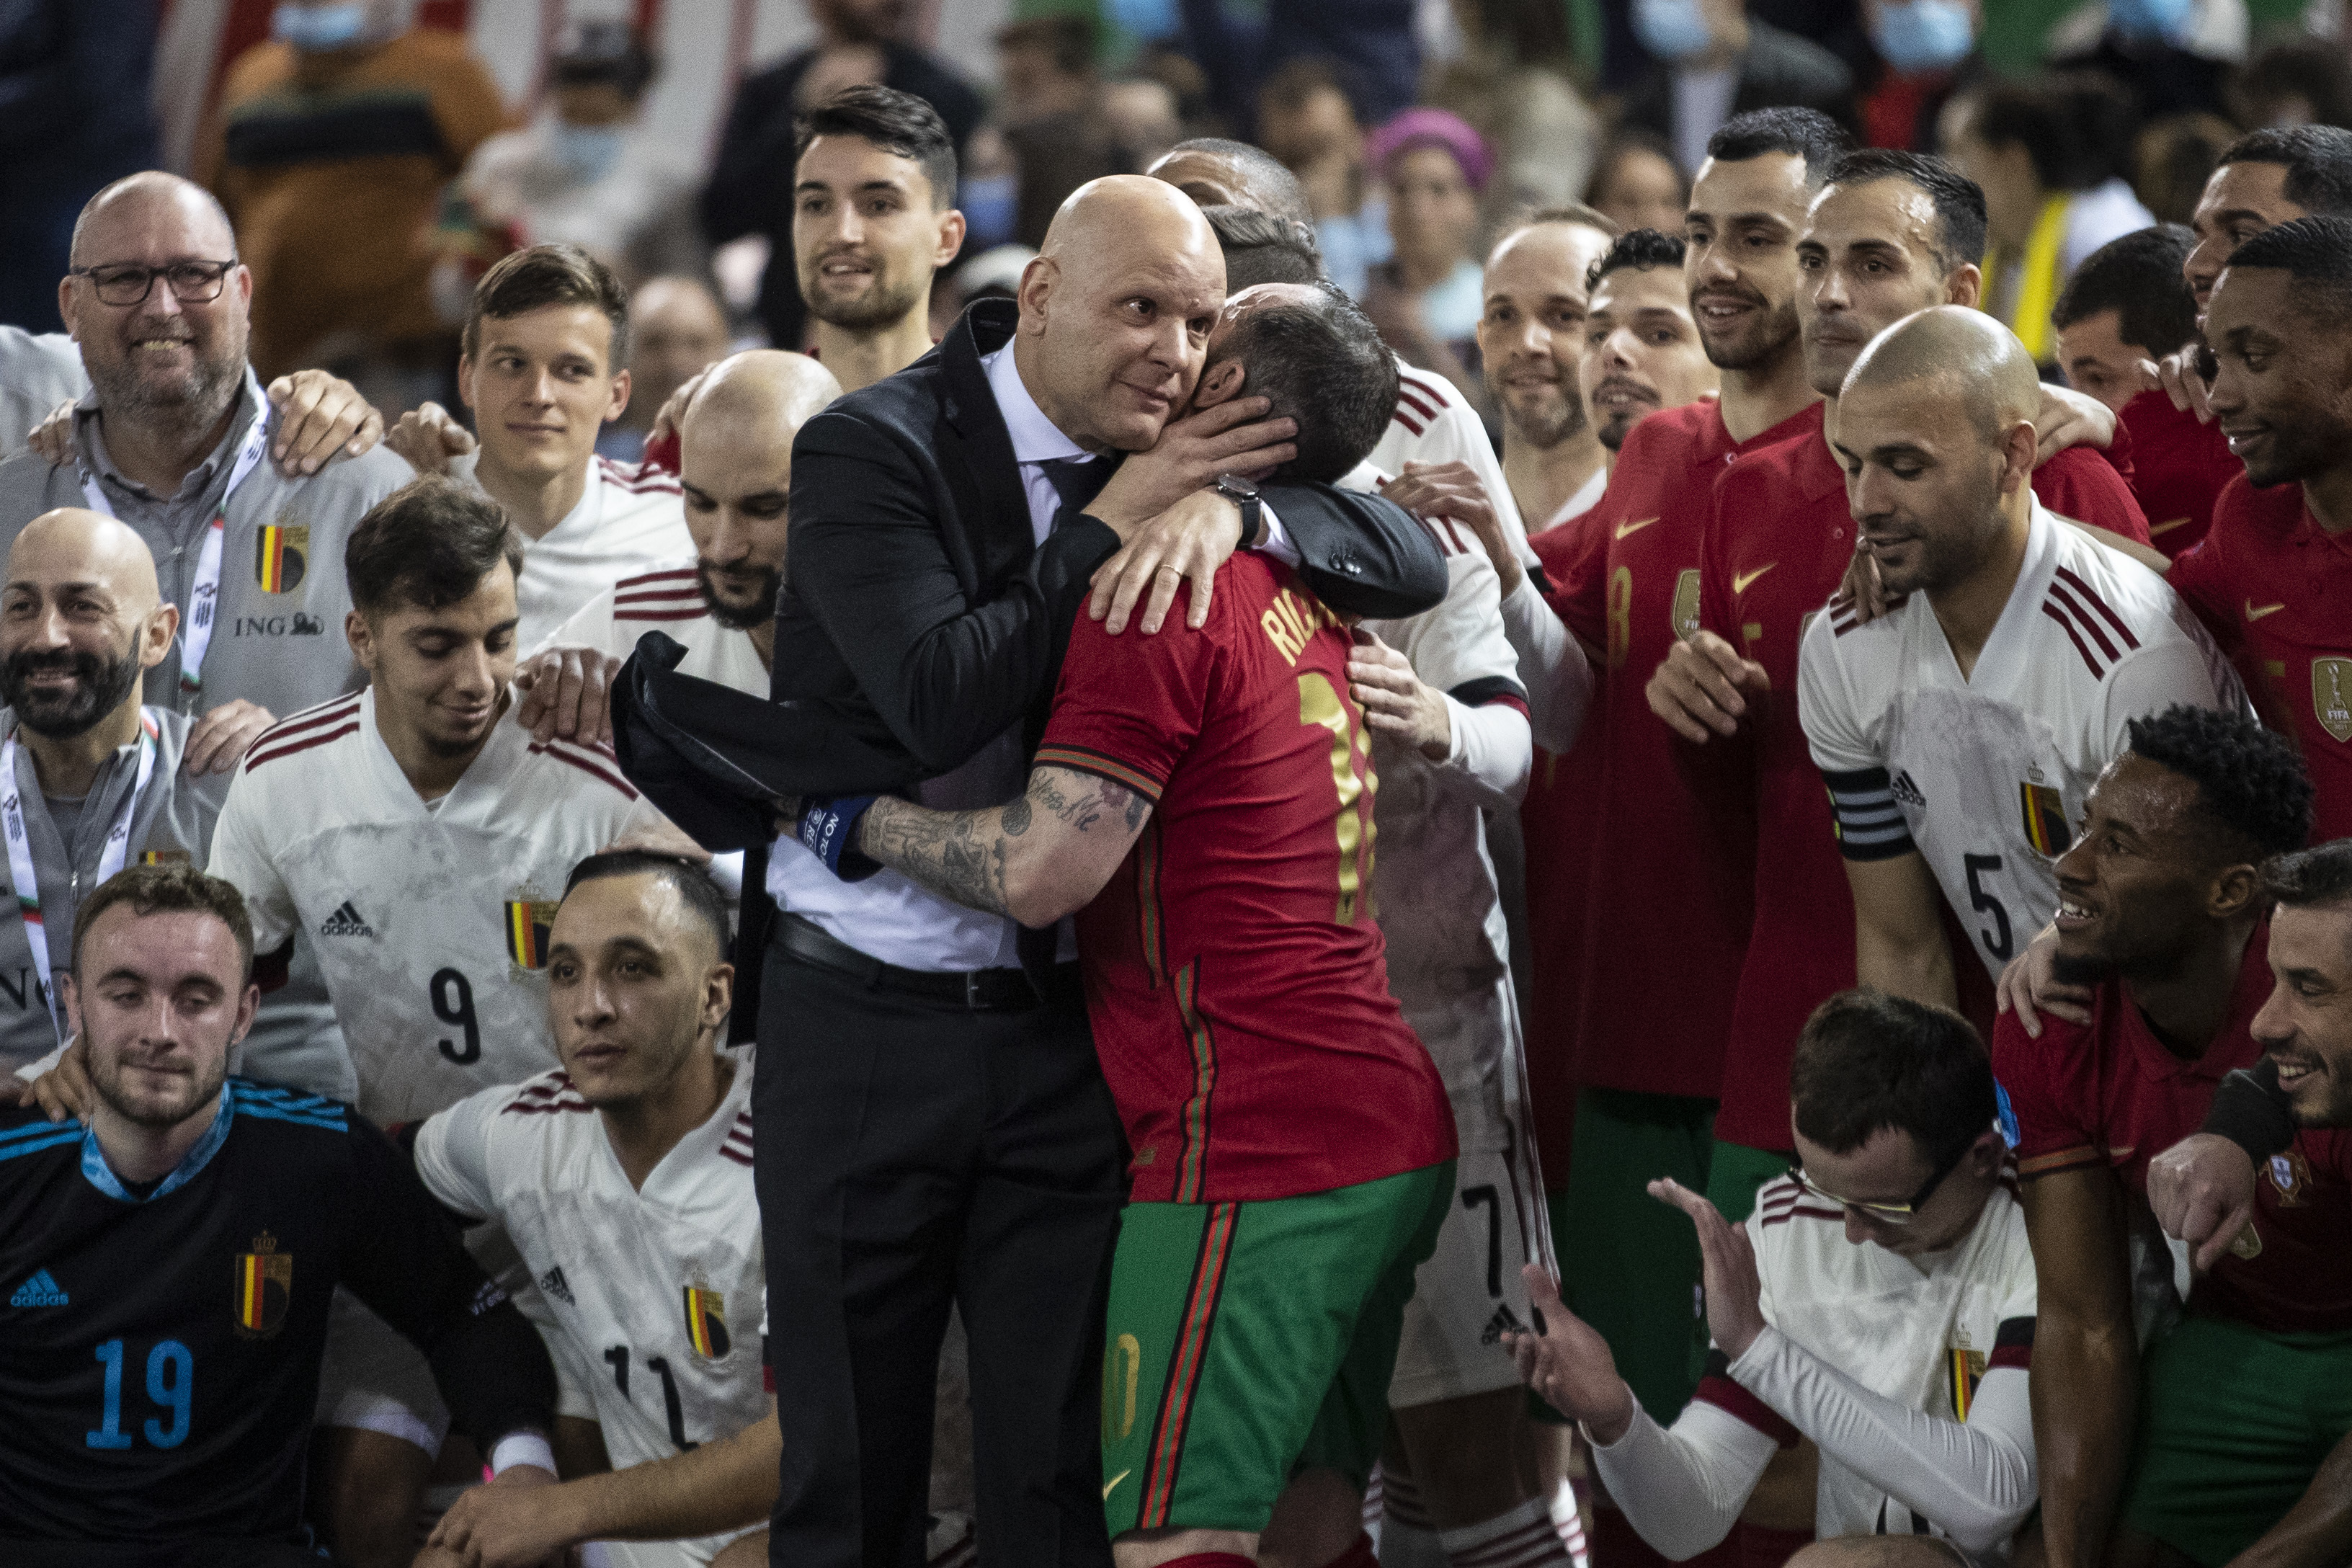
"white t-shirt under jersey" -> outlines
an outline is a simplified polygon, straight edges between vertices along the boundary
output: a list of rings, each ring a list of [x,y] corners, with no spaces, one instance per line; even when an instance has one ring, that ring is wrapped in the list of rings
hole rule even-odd
[[[600,1117],[561,1070],[474,1094],[424,1123],[415,1143],[417,1173],[436,1197],[456,1212],[500,1223],[526,1262],[553,1330],[542,1330],[562,1381],[564,1413],[596,1419],[614,1469],[647,1463],[740,1431],[767,1415],[761,1339],[764,1293],[761,1235],[752,1173],[751,1060],[739,1059],[725,1099],[633,1188],[613,1151]],[[742,1531],[691,1541],[627,1548],[632,1565],[704,1563]]]
[[[2054,518],[2034,501],[2021,574],[1969,677],[1963,678],[1927,595],[1918,593],[1878,621],[1857,626],[1843,595],[1813,619],[1801,647],[1799,711],[1813,758],[1829,783],[1843,853],[1858,861],[1920,851],[1993,976],[2055,912],[2055,862],[2082,820],[2087,791],[2107,763],[2127,747],[2126,723],[2178,703],[2230,710],[2244,706],[2243,688],[2194,616],[2157,574]]]
[[[451,792],[430,805],[420,797],[380,737],[372,689],[295,714],[260,735],[239,765],[215,831],[209,871],[237,887],[247,901],[257,952],[277,950],[299,925],[310,932],[357,1073],[361,1111],[381,1124],[417,1119],[488,1086],[517,1083],[555,1065],[546,1021],[545,931],[572,867],[651,816],[606,749],[535,741],[508,712]]]
[[[525,541],[523,565],[516,584],[520,617],[516,647],[536,650],[573,614],[620,580],[695,552],[686,525],[679,480],[672,474],[647,465],[630,465],[593,457],[582,497],[571,511],[541,538]],[[452,476],[477,485],[475,456],[451,462]]]

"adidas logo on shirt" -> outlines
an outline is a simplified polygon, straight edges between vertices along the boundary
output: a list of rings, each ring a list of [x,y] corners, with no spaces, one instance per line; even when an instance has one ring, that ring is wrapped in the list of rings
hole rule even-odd
[[[1914,806],[1924,807],[1926,804],[1924,794],[1918,789],[1907,770],[1898,773],[1890,787],[1890,792],[1896,800]]]
[[[1482,1331],[1481,1344],[1486,1346],[1496,1345],[1505,1332],[1527,1332],[1526,1326],[1515,1315],[1507,1303],[1500,1303]]]
[[[69,1297],[57,1283],[47,1269],[43,1268],[26,1279],[9,1299],[9,1305],[16,1308],[62,1307],[69,1304]]]
[[[568,1286],[561,1265],[551,1268],[538,1280],[539,1289],[545,1294],[570,1305],[576,1305],[576,1301]]]
[[[373,929],[357,911],[352,902],[347,900],[320,926],[320,936],[343,936],[373,937]]]

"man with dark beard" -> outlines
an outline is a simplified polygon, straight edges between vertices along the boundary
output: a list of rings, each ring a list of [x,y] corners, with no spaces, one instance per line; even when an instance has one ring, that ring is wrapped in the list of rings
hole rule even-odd
[[[9,549],[0,615],[0,811],[15,896],[0,924],[0,1063],[13,1069],[49,1054],[67,1035],[52,980],[52,952],[64,947],[82,895],[130,863],[202,861],[207,855],[218,803],[188,784],[178,770],[191,721],[172,709],[141,703],[141,676],[168,656],[178,624],[177,608],[161,602],[153,562],[139,537],[123,524],[87,510],[61,508],[28,523]]]

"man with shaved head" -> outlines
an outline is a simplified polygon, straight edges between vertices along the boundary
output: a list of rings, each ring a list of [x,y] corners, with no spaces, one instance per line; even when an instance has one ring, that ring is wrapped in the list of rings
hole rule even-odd
[[[2091,783],[2126,746],[2129,721],[2179,703],[2228,710],[2245,701],[2238,679],[2161,578],[2126,556],[2054,520],[2032,489],[2041,386],[2024,347],[1992,318],[1966,306],[1943,306],[1906,318],[1871,341],[1843,381],[1833,439],[1854,523],[1888,593],[1908,598],[1883,619],[1859,625],[1849,604],[1835,600],[1804,634],[1799,666],[1799,718],[1828,789],[1857,916],[1855,961],[1862,984],[1949,1006],[1957,1001],[1954,959],[1943,937],[1938,889],[1993,978],[2058,909],[2054,860],[2071,839]]]
[[[1207,616],[1218,567],[1244,542],[1270,550],[1337,612],[1404,615],[1435,602],[1446,580],[1434,543],[1400,508],[1318,484],[1251,482],[1297,456],[1291,426],[1248,395],[1187,415],[1226,281],[1215,238],[1192,202],[1159,180],[1118,175],[1083,185],[1062,207],[1014,301],[976,302],[936,352],[808,418],[790,464],[791,567],[775,621],[771,706],[761,710],[773,776],[809,803],[771,847],[766,888],[778,905],[761,988],[758,1166],[783,1454],[771,1543],[777,1563],[895,1565],[922,1550],[935,1353],[951,1298],[969,1329],[980,1536],[1008,1561],[1044,1565],[1108,1563],[1097,1438],[1104,1273],[1122,1194],[1119,1129],[1088,1032],[1068,934],[960,907],[894,873],[835,875],[875,792],[898,791],[941,806],[1017,800],[1076,619],[1092,605],[1113,636],[1157,636],[1181,581],[1193,626]]]
[[[160,600],[154,563],[140,536],[121,523],[83,509],[59,509],[32,521],[10,545],[0,605],[0,814],[16,894],[0,930],[0,1065],[21,1068],[52,1053],[67,1036],[52,982],[52,937],[61,951],[81,896],[129,863],[205,863],[220,803],[179,772],[191,721],[175,709],[142,703],[142,677],[170,656],[180,616],[175,607]]]

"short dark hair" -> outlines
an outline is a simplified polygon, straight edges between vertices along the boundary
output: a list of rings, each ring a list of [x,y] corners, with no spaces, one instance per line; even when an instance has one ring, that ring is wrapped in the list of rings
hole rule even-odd
[[[478,490],[442,476],[419,477],[378,502],[358,521],[344,548],[344,563],[349,595],[363,616],[403,606],[436,610],[468,597],[501,560],[519,575],[522,556],[522,544],[499,504]]]
[[[1686,254],[1686,244],[1681,237],[1643,227],[1620,235],[1604,253],[1589,267],[1585,280],[1588,295],[1612,272],[1626,268],[1649,269],[1657,268],[1682,268]]]
[[[1987,208],[1981,188],[1949,162],[1938,156],[1895,150],[1871,148],[1850,152],[1837,161],[1826,183],[1843,186],[1860,185],[1885,179],[1904,180],[1931,197],[1938,220],[1938,238],[1935,255],[1937,265],[1947,275],[1959,266],[1981,263],[1987,238]]]
[[[470,358],[479,348],[480,323],[485,320],[506,320],[551,306],[585,306],[602,310],[612,325],[607,371],[623,366],[627,361],[629,316],[626,290],[612,269],[584,249],[571,244],[542,244],[512,252],[493,265],[477,283],[461,331],[462,353]]]
[[[722,962],[728,960],[731,942],[726,900],[707,873],[679,858],[646,850],[626,849],[603,852],[584,858],[570,872],[562,893],[565,899],[584,881],[649,875],[670,885],[677,890],[691,919],[705,929]]]
[[[1243,395],[1269,397],[1272,416],[1296,420],[1297,455],[1271,477],[1286,480],[1335,482],[1370,454],[1395,413],[1400,379],[1394,357],[1370,319],[1348,295],[1326,280],[1317,280],[1317,302],[1284,301],[1264,305],[1243,317],[1225,342],[1220,359],[1240,359],[1247,373]]]
[[[2127,750],[2190,781],[2197,786],[2197,811],[2231,842],[2231,851],[2256,860],[2298,849],[2307,842],[2312,828],[2314,791],[2300,753],[2291,740],[2244,713],[2177,703],[2157,713],[2127,721]]]
[[[1808,1140],[1838,1155],[1855,1152],[1877,1131],[1888,1128],[1908,1132],[1931,1165],[1952,1159],[1994,1124],[1997,1097],[1990,1059],[1977,1032],[1966,1019],[1948,1009],[1864,987],[1842,992],[1821,1004],[1809,1017],[1795,1044],[1790,1080],[1795,1128]]]
[[[2262,892],[2265,900],[2280,908],[2297,909],[2352,903],[2352,838],[2341,838],[2274,858],[2263,867]]]
[[[2090,190],[2122,172],[2118,161],[2138,131],[2131,103],[2111,79],[2097,71],[2060,72],[2023,81],[1994,81],[1976,95],[1969,125],[1976,139],[1991,147],[2022,144],[2032,164],[2038,183],[2051,192]]]
[[[1224,158],[1246,173],[1253,184],[1260,185],[1276,197],[1280,209],[1272,216],[1303,224],[1311,230],[1313,222],[1311,203],[1295,173],[1266,151],[1250,143],[1220,137],[1196,137],[1175,142],[1169,153],[1192,152]]]
[[[84,940],[98,920],[109,908],[126,903],[139,918],[161,912],[195,912],[219,919],[235,937],[240,956],[241,984],[251,978],[254,942],[247,904],[238,889],[227,880],[210,876],[189,862],[140,864],[124,868],[97,887],[77,910],[72,940],[72,971],[79,981]]]
[[[1324,276],[1319,249],[1310,228],[1293,220],[1237,205],[1214,205],[1200,209],[1217,237],[1223,255],[1228,295],[1265,283],[1315,283]]]
[[[821,136],[854,136],[882,151],[917,163],[929,186],[933,211],[942,211],[955,203],[959,187],[959,169],[954,140],[943,119],[930,103],[914,94],[871,83],[846,87],[795,118],[793,171],[814,140]]]
[[[1808,186],[1817,189],[1831,177],[1831,171],[1851,144],[1847,132],[1827,115],[1813,110],[1797,107],[1776,107],[1751,110],[1733,116],[1711,134],[1706,144],[1707,157],[1721,162],[1744,162],[1770,153],[1795,155],[1803,159]]]
[[[2222,151],[2219,163],[2259,163],[2284,166],[2287,172],[2281,194],[2311,215],[2352,216],[2352,132],[2334,126],[2311,124],[2254,131],[2238,139]]]
[[[2119,340],[2158,359],[2197,339],[2195,298],[2183,275],[2183,265],[2195,242],[2194,234],[2183,226],[2167,224],[2128,233],[2101,247],[2081,263],[2061,293],[2052,313],[2053,325],[2062,331],[2106,310],[2116,311]]]
[[[2300,287],[2296,289],[2297,303],[2326,313],[2336,325],[2352,319],[2352,219],[2331,216],[2306,216],[2261,231],[2236,247],[2226,262],[2230,270],[2251,268],[2284,270]]]
[[[1047,53],[1056,69],[1067,75],[1080,75],[1093,69],[1097,44],[1097,26],[1092,15],[1066,13],[1019,19],[1001,26],[992,37],[998,50],[1033,48]]]

